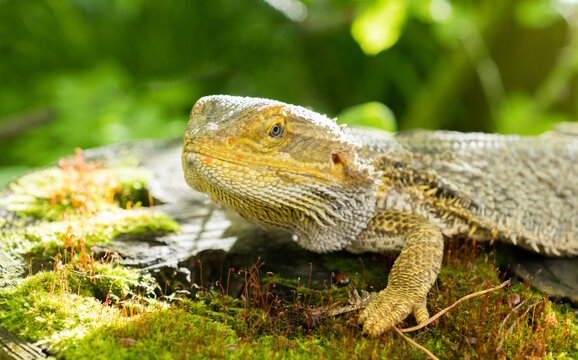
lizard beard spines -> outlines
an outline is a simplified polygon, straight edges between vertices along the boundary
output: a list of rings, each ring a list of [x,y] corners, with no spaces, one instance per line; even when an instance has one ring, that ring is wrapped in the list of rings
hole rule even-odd
[[[368,191],[353,193],[341,193],[341,196],[348,197],[346,201],[340,201],[346,206],[341,206],[337,209],[338,213],[337,217],[332,218],[334,224],[328,224],[321,221],[308,221],[307,218],[298,224],[294,231],[297,236],[299,244],[303,247],[309,250],[322,253],[331,251],[340,250],[352,243],[363,230],[369,220],[375,212],[375,191],[368,189]]]
[[[376,186],[343,188],[338,186],[331,187],[317,184],[297,187],[291,186],[276,198],[271,198],[261,195],[261,200],[267,197],[270,207],[292,209],[292,216],[285,216],[280,223],[267,222],[266,225],[278,227],[294,232],[297,236],[300,245],[310,250],[318,252],[325,252],[339,250],[350,244],[364,228],[366,223],[375,211],[375,200]],[[258,224],[261,219],[254,219]]]

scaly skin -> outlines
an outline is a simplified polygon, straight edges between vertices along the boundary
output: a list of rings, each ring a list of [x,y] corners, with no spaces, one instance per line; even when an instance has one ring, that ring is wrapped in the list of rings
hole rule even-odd
[[[387,288],[379,293],[359,317],[366,333],[378,335],[396,325],[412,312],[419,323],[427,320],[426,296],[439,271],[443,250],[443,236],[474,237],[479,240],[497,240],[511,243],[539,253],[554,256],[576,256],[578,250],[578,137],[556,133],[533,137],[417,131],[392,135],[359,132],[337,125],[334,120],[304,108],[270,100],[224,96],[211,96],[200,99],[193,108],[185,134],[182,161],[186,181],[192,188],[209,194],[211,198],[233,209],[249,220],[266,227],[280,228],[294,233],[303,247],[316,252],[325,252],[343,249],[353,252],[400,252],[390,273]]]

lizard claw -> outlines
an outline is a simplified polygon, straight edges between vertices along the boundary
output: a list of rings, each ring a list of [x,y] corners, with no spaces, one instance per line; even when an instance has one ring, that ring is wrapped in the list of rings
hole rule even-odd
[[[405,293],[397,293],[389,290],[387,288],[379,293],[360,315],[359,321],[363,326],[363,331],[372,336],[378,336],[395,326],[407,317],[412,312],[418,323],[421,323],[427,320],[429,316],[426,306],[426,300],[413,298]]]

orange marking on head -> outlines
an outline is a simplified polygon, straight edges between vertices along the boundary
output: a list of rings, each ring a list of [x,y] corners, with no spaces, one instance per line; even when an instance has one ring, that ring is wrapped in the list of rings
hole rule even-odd
[[[212,157],[207,156],[203,156],[202,159],[207,165],[210,165],[213,159],[212,158]]]
[[[236,155],[236,159],[239,160],[243,159],[242,158],[242,155],[238,153]]]
[[[234,138],[229,138],[228,141],[228,145],[231,149],[236,143],[236,139]]]

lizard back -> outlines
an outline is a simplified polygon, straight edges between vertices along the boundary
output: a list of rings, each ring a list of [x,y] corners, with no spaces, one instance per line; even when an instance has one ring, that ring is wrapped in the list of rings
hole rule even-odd
[[[535,137],[510,136],[476,133],[469,134],[439,131],[410,131],[396,135],[395,140],[400,148],[392,151],[391,141],[388,146],[371,145],[376,167],[383,171],[386,182],[378,201],[378,208],[389,208],[403,206],[415,212],[419,212],[438,223],[446,235],[466,234],[473,235],[482,240],[494,238],[514,244],[535,252],[555,256],[578,255],[578,137],[554,133],[548,133]],[[387,180],[403,178],[392,186],[387,186]],[[417,196],[417,200],[410,199]]]

